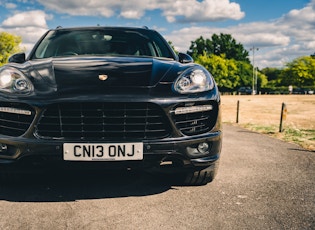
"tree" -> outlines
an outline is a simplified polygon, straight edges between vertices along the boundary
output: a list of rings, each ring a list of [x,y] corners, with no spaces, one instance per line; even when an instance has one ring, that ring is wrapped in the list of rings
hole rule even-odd
[[[241,61],[237,61],[237,64],[240,77],[240,81],[238,86],[252,86],[253,78],[253,68],[251,64],[247,62]]]
[[[261,89],[262,88],[266,87],[267,86],[269,82],[267,76],[264,74],[258,71],[257,74],[257,91],[258,93]]]
[[[248,57],[249,55],[248,51],[244,49],[243,45],[241,43],[237,43],[235,39],[229,34],[221,34],[223,33],[219,34],[221,35],[213,34],[210,41],[210,39],[204,39],[202,36],[197,39],[196,40],[191,42],[191,45],[187,53],[191,55],[194,59],[198,57],[199,55],[203,55],[204,52],[209,55],[213,54],[219,56],[224,54],[226,59],[233,59],[237,61],[244,61],[248,63],[250,63],[250,61]]]
[[[281,86],[281,79],[282,69],[276,68],[268,67],[261,70],[262,73],[267,76],[268,81],[268,85],[273,87],[277,86]]]
[[[241,86],[252,86],[253,77],[252,74],[252,65],[246,62],[242,61],[237,61],[233,59],[226,59],[224,54],[220,56],[212,54],[208,55],[204,51],[204,54],[198,56],[195,60],[195,62],[200,64],[206,68],[213,76],[221,92],[222,91],[231,91],[235,90]],[[267,77],[263,74],[258,72],[257,78],[258,88],[264,87],[268,83]]]
[[[230,91],[237,87],[240,81],[240,77],[238,73],[238,69],[235,61],[226,59],[225,58],[224,56],[220,56],[214,55],[213,54],[207,55],[205,52],[203,55],[199,55],[197,59],[195,61],[200,64],[204,66],[214,77],[221,91]]]
[[[281,83],[286,86],[290,85],[294,85],[299,87],[306,86],[311,86],[315,85],[315,59],[310,56],[303,56],[293,60],[292,62],[286,64],[286,68],[282,71],[281,78]]]
[[[9,57],[10,56],[15,53],[21,51],[20,47],[19,46],[22,40],[21,37],[5,32],[0,32],[0,66],[6,63]]]
[[[175,49],[175,48],[172,42],[173,41],[168,41],[168,43],[172,49],[173,49],[176,54],[180,53]]]
[[[238,69],[236,64],[234,60],[228,60],[227,58],[226,60],[224,56],[213,55],[213,54],[208,57],[204,55],[205,56],[200,56],[200,61],[201,61],[205,62],[202,64],[206,64],[207,68],[213,75],[221,91],[228,91],[232,90],[238,86],[240,81],[240,76],[238,73]]]
[[[191,50],[187,51],[187,53],[195,59],[198,58],[199,55],[203,55],[205,51],[206,54],[211,54],[213,53],[211,50],[212,45],[210,40],[208,39],[204,39],[201,35],[200,37],[196,39],[197,40],[191,42],[191,45],[189,49]]]

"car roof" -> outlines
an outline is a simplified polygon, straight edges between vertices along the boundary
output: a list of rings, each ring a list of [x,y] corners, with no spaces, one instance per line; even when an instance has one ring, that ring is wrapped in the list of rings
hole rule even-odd
[[[152,31],[156,32],[156,31],[145,26],[141,27],[129,27],[111,26],[89,26],[83,27],[85,26],[79,27],[63,27],[59,26],[54,29],[51,29],[51,31],[57,31],[68,30],[66,31],[73,30],[98,30],[102,29],[117,30],[126,30],[143,31]]]

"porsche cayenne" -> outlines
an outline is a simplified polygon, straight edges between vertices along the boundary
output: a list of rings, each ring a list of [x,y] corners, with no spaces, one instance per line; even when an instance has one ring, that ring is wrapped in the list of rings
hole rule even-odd
[[[9,63],[0,68],[0,172],[9,175],[17,170],[38,167],[55,170],[61,167],[67,170],[110,169],[134,168],[157,172],[165,172],[183,178],[183,183],[190,185],[201,185],[212,181],[216,174],[221,150],[222,134],[220,119],[220,96],[213,76],[203,67],[193,62],[192,58],[186,54],[174,52],[165,39],[157,32],[148,28],[98,27],[58,28],[45,32],[26,58],[25,53],[19,53],[9,57]]]

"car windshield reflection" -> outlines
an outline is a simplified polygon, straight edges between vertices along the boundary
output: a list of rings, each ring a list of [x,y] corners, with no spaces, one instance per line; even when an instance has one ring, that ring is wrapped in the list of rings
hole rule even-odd
[[[140,33],[136,31],[121,30],[99,29],[89,30],[83,29],[81,30],[62,30],[50,31],[41,42],[34,53],[32,59],[69,56],[78,55],[95,55],[118,56],[143,56],[156,57],[173,58],[172,54],[159,36],[154,36],[154,34],[150,34]]]

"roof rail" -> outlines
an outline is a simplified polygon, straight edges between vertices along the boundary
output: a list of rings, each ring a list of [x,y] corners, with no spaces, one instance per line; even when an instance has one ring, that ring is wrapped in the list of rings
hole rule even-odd
[[[64,27],[61,26],[57,26],[56,29],[60,29]]]
[[[143,29],[149,29],[149,27],[147,26],[142,26]]]

